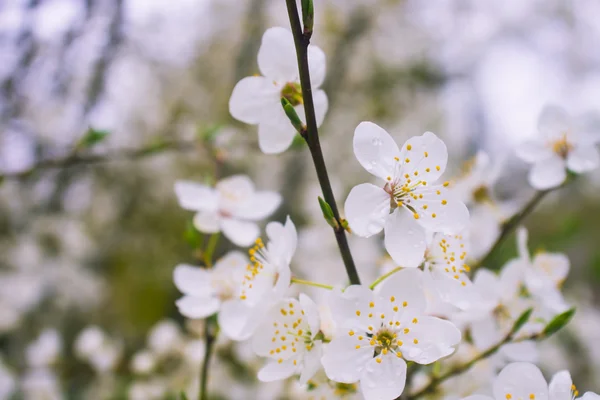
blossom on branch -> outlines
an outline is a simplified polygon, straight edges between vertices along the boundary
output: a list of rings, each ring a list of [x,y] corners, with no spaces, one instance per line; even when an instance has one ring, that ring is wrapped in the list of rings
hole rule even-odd
[[[430,132],[410,138],[400,150],[391,136],[383,129],[371,122],[363,122],[356,128],[353,143],[355,155],[363,167],[372,174],[385,181],[384,186],[378,186],[368,183],[360,184],[352,189],[345,203],[345,211],[350,227],[355,234],[366,237],[385,231],[385,248],[396,263],[404,267],[416,267],[421,264],[426,248],[426,231],[456,234],[462,231],[468,224],[469,214],[465,205],[448,190],[448,182],[436,184],[446,168],[448,156],[445,144],[434,134]]]
[[[305,115],[303,105],[304,101],[300,84],[296,53],[292,34],[289,30],[279,27],[269,28],[264,34],[258,54],[258,66],[263,76],[246,77],[237,83],[229,101],[229,110],[233,117],[247,124],[258,125],[258,135],[259,147],[264,153],[271,154],[283,152],[290,146],[296,133],[296,129],[291,124],[281,105],[281,98],[287,99],[294,108],[301,120],[305,122]],[[308,51],[308,61],[317,126],[323,122],[328,106],[328,100],[324,91],[319,89],[325,78],[326,66],[326,60],[325,55],[321,49],[309,44]]]
[[[336,327],[334,338],[326,347],[322,361],[327,376],[332,380],[343,383],[354,383],[360,380],[360,389],[366,400],[391,400],[401,395],[405,387],[407,368],[406,360],[422,364],[429,364],[453,353],[461,338],[461,333],[451,322],[425,315],[426,299],[423,290],[422,271],[415,269],[405,269],[391,276],[378,287],[378,291],[374,292],[361,285],[350,286],[344,292],[334,291],[330,298],[330,308]]]

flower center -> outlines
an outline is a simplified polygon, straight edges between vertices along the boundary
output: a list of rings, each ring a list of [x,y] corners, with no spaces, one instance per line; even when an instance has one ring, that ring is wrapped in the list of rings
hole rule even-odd
[[[301,88],[300,84],[295,82],[288,82],[281,91],[281,97],[286,98],[292,106],[296,106],[302,104],[303,104],[303,100]]]
[[[242,300],[246,300],[250,291],[252,290],[256,281],[261,277],[261,282],[269,278],[269,275],[272,275],[272,280],[271,285],[274,285],[277,281],[279,277],[279,273],[273,270],[269,261],[269,254],[261,238],[257,238],[255,244],[248,252],[250,259],[250,263],[246,267],[244,278],[242,282],[242,289],[239,298]],[[265,265],[268,267],[265,272]],[[259,286],[263,286],[261,283]]]
[[[395,351],[398,346],[396,339],[398,334],[386,328],[384,328],[377,332],[374,338],[376,342],[375,351],[375,355],[380,355],[383,351],[384,355],[388,351]]]
[[[561,138],[551,143],[552,148],[553,152],[554,152],[562,158],[565,159],[568,155],[569,152],[573,149],[573,145],[567,140],[567,133],[563,133]]]
[[[472,195],[475,202],[479,203],[483,203],[491,200],[491,197],[489,189],[486,185],[482,185],[480,186],[475,188],[473,191]]]
[[[334,394],[337,396],[342,397],[347,396],[358,393],[358,387],[356,383],[351,384],[343,383],[335,383]]]

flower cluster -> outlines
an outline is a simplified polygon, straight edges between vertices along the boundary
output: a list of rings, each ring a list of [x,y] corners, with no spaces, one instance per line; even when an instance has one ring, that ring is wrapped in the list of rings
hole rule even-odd
[[[494,193],[500,169],[480,152],[464,174],[453,180],[442,180],[449,160],[445,143],[431,131],[408,139],[400,148],[386,130],[371,122],[361,122],[354,132],[353,149],[359,164],[379,181],[352,187],[344,205],[345,220],[337,216],[330,205],[320,200],[323,214],[338,236],[350,232],[364,239],[384,232],[383,244],[393,266],[382,272],[371,285],[361,284],[346,264],[351,285],[318,283],[300,279],[293,258],[297,245],[297,228],[288,216],[284,224],[270,221],[266,226],[266,240],[259,239],[257,222],[273,213],[281,201],[277,193],[256,191],[248,177],[234,176],[219,181],[214,188],[189,182],[178,182],[174,187],[182,207],[197,212],[193,224],[202,233],[222,232],[235,245],[245,247],[253,243],[246,256],[234,249],[209,266],[177,265],[173,282],[184,295],[176,303],[181,314],[192,319],[214,318],[224,335],[232,341],[248,341],[255,354],[266,359],[256,376],[265,383],[295,377],[311,399],[360,398],[367,400],[395,400],[402,395],[434,389],[447,378],[433,378],[425,372],[436,368],[416,366],[440,365],[450,378],[453,368],[465,369],[485,357],[469,360],[468,353],[483,354],[492,367],[473,391],[492,383],[495,399],[545,400],[577,395],[567,372],[556,374],[549,387],[534,363],[538,358],[537,341],[559,329],[571,312],[560,290],[569,270],[569,260],[562,254],[541,252],[531,256],[527,247],[527,230],[517,229],[518,257],[506,263],[498,273],[485,268],[486,254],[520,222],[518,206],[500,203]],[[300,80],[292,33],[280,27],[266,30],[257,59],[262,76],[244,78],[234,88],[229,105],[232,117],[249,124],[258,124],[259,146],[266,153],[279,153],[289,147],[298,126],[290,122],[296,116],[305,124],[304,95],[312,94],[317,127],[322,121],[327,107],[327,97],[320,89],[311,94]],[[566,180],[565,167],[578,174],[598,166],[596,151],[561,110],[548,107],[539,119],[544,141],[521,144],[517,154],[534,164],[529,177],[533,188],[547,190]],[[325,57],[320,49],[308,45],[306,53],[314,90],[324,81]],[[298,289],[304,284],[329,291],[316,301]],[[484,400],[485,396],[472,395],[468,400]],[[450,391],[446,394],[459,397],[463,393]],[[316,259],[311,268],[320,268]]]

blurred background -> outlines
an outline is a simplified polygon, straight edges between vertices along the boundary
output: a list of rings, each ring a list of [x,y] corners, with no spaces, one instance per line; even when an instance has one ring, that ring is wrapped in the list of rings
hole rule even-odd
[[[256,57],[263,31],[272,26],[289,27],[284,0],[0,0],[0,399],[173,399],[180,390],[193,390],[203,356],[202,321],[184,321],[173,304],[180,295],[172,283],[172,269],[179,262],[194,262],[193,242],[200,236],[189,227],[191,215],[178,207],[172,186],[177,179],[208,181],[235,173],[247,173],[261,189],[279,190],[286,200],[273,219],[282,221],[288,213],[300,228],[300,244],[293,266],[298,275],[329,283],[346,279],[333,236],[322,219],[316,198],[319,190],[309,155],[301,140],[283,155],[267,156],[258,151],[256,129],[233,121],[226,106],[234,84],[243,77],[258,73]],[[450,155],[449,177],[460,177],[468,160],[483,149],[502,172],[494,187],[496,199],[517,208],[533,194],[526,181],[528,167],[514,156],[514,147],[535,133],[539,113],[546,103],[559,104],[575,115],[600,109],[600,3],[596,0],[452,0],[441,2],[410,0],[315,0],[316,23],[312,43],[326,51],[328,72],[324,88],[329,98],[329,110],[321,132],[323,148],[340,207],[352,186],[370,179],[353,157],[351,139],[359,121],[372,120],[388,130],[399,142],[430,129],[446,141]],[[571,327],[543,346],[541,365],[549,374],[568,367],[580,391],[600,389],[600,200],[600,172],[595,172],[550,195],[527,221],[531,248],[567,253],[572,267],[564,288],[568,301],[579,308]],[[215,399],[275,399],[288,382],[257,386],[254,369],[261,364],[247,348],[220,341],[210,383]],[[351,244],[364,281],[375,278],[385,257],[380,241],[352,238]],[[512,235],[488,262],[494,270],[517,253]],[[217,256],[234,246],[222,238]]]

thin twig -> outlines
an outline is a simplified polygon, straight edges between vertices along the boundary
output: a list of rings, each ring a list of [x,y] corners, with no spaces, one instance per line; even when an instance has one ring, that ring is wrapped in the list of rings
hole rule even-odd
[[[39,171],[54,169],[63,169],[76,166],[85,165],[89,165],[119,161],[129,161],[156,155],[168,151],[186,151],[193,150],[198,143],[197,139],[187,141],[167,141],[145,146],[140,148],[127,148],[115,150],[104,154],[80,154],[75,152],[65,156],[57,158],[50,158],[40,160],[29,168],[25,170],[13,173],[0,174],[0,181],[5,179],[9,180],[19,180],[27,178]]]
[[[530,199],[522,210],[516,214],[502,225],[501,232],[495,242],[485,256],[482,257],[476,266],[485,265],[489,260],[493,254],[500,246],[504,241],[521,223],[535,208],[541,201],[551,190],[547,190],[543,191],[539,191]]]
[[[308,48],[310,40],[310,35],[304,35],[295,0],[286,0],[287,8],[292,32],[294,39],[297,57],[307,128],[303,136],[309,147],[318,178],[325,200],[331,207],[334,217],[338,222],[339,228],[334,230],[339,249],[351,284],[360,284],[360,280],[352,257],[337,206],[327,171],[320,143],[317,125],[316,121],[308,61]]]
[[[214,318],[208,318],[205,323],[205,341],[206,345],[205,350],[205,354],[201,370],[199,395],[198,400],[208,400],[207,385],[208,387],[208,374],[211,360],[218,331],[218,327]]]
[[[293,283],[300,284],[310,286],[321,288],[329,290],[333,290],[334,288],[333,286],[316,282],[301,279],[293,277],[291,279],[292,284]]]
[[[466,362],[450,370],[443,374],[433,378],[428,385],[415,393],[407,397],[407,400],[414,400],[424,395],[432,392],[442,383],[450,378],[460,374],[470,369],[474,365],[480,361],[486,359],[496,353],[504,345],[512,342],[515,343],[530,340],[537,340],[544,337],[542,333],[535,334],[514,340],[512,339],[517,332],[509,332],[500,342]]]

